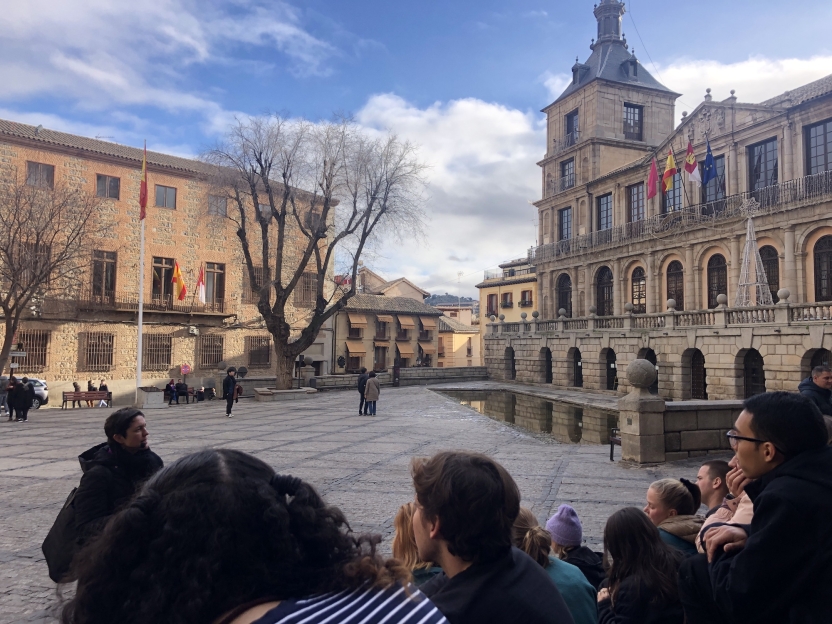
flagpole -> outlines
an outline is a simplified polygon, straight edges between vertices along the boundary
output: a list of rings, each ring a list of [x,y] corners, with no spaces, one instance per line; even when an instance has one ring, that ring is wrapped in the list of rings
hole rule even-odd
[[[690,201],[687,190],[687,185],[682,174],[682,170],[684,169],[684,160],[682,168],[679,168],[678,162],[671,140],[670,147],[671,151],[673,154],[674,161],[677,166],[677,171],[679,172],[680,182],[684,193],[686,205],[691,207]],[[684,205],[681,209],[684,210]]]
[[[145,253],[145,220],[141,218],[140,235],[139,283],[138,312],[138,319],[137,323],[138,327],[137,352],[136,399],[138,404],[139,397],[138,393],[142,383],[142,372],[143,337],[142,333],[143,323],[144,274],[145,263],[144,259]]]

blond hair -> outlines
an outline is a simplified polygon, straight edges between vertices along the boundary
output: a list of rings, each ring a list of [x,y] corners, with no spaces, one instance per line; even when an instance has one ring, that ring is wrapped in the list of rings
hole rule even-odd
[[[412,525],[415,508],[414,502],[408,502],[400,507],[394,519],[395,534],[392,545],[392,553],[394,558],[402,562],[405,567],[410,570],[418,570],[433,567],[433,563],[420,560]]]
[[[701,494],[696,486],[688,481],[683,479],[678,480],[676,479],[667,478],[653,482],[650,486],[657,494],[661,502],[667,509],[676,511],[678,515],[691,515],[695,514],[701,503]]]

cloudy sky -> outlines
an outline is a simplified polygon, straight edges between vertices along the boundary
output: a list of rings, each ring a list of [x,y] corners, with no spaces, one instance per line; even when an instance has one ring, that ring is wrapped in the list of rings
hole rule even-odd
[[[346,111],[367,127],[390,128],[421,146],[422,158],[430,163],[429,234],[423,245],[391,246],[371,267],[388,278],[404,275],[433,293],[457,292],[457,273],[463,271],[462,295],[474,295],[483,270],[524,254],[535,238],[535,210],[528,204],[540,195],[539,160],[545,149],[542,109],[563,90],[576,56],[585,61],[596,28],[591,0],[563,1],[430,0],[408,3],[373,0],[143,0],[0,0],[0,85],[0,117],[137,146],[146,138],[150,148],[192,157],[223,133],[233,116],[278,111],[318,121]],[[623,30],[643,65],[671,89],[683,94],[677,105],[677,116],[699,104],[707,86],[719,100],[734,88],[741,101],[756,102],[831,73],[832,57],[827,30],[832,6],[824,2],[785,2],[769,0],[699,0],[694,3],[668,3],[664,0],[630,0]]]

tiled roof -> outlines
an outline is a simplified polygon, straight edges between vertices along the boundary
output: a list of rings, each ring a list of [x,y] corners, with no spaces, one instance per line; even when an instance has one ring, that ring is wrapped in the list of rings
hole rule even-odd
[[[407,278],[402,277],[394,280],[387,281],[382,284],[375,289],[378,292],[382,293],[394,286],[402,282],[406,283],[413,288],[418,291],[422,293],[426,296],[430,296],[430,293],[420,288],[408,280]]]
[[[439,332],[468,333],[477,334],[480,330],[476,327],[462,323],[446,316],[439,317]]]
[[[804,102],[832,92],[832,75],[830,75],[792,90],[786,92],[768,100],[761,102],[762,105],[769,106],[774,106],[780,104],[786,100],[790,100],[790,105],[795,106]]]
[[[483,281],[475,286],[477,288],[486,288],[490,287],[515,284],[536,282],[537,280],[536,275],[532,274],[526,274],[524,275],[496,280]]]
[[[385,313],[396,314],[401,313],[428,316],[442,316],[442,312],[431,306],[407,297],[390,297],[379,295],[356,294],[346,303],[345,311]]]
[[[94,154],[118,158],[130,161],[138,165],[142,163],[143,149],[42,128],[39,130],[34,126],[7,120],[0,120],[0,139],[5,136],[21,138],[44,144],[44,148],[55,147],[62,147],[80,150]],[[149,164],[195,173],[206,173],[210,170],[208,166],[196,160],[173,156],[151,151],[147,151],[147,160]]]

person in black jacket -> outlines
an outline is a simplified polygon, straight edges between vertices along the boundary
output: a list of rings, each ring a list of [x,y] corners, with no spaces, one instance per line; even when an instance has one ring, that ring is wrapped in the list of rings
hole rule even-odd
[[[223,381],[222,386],[223,393],[222,398],[226,399],[226,416],[231,419],[232,415],[232,407],[237,396],[236,387],[237,389],[236,376],[236,368],[232,366],[227,369],[227,375]]]
[[[745,481],[744,490],[753,503],[754,511],[750,526],[711,524],[701,537],[707,554],[692,557],[683,564],[680,575],[680,590],[688,624],[751,624],[816,624],[832,622],[832,603],[827,594],[832,582],[832,533],[829,529],[829,519],[832,515],[832,448],[827,447],[827,431],[822,415],[810,400],[794,393],[774,392],[757,395],[745,401],[743,410],[728,435]]]
[[[357,381],[357,389],[360,395],[359,412],[358,410],[359,415],[368,415],[368,408],[365,401],[365,391],[367,382],[369,378],[369,375],[366,368],[362,367]]]
[[[17,380],[13,390],[10,394],[12,403],[16,413],[16,420],[19,422],[28,422],[28,414],[35,396],[34,388],[26,376],[21,380]]]
[[[175,385],[177,396],[176,402],[179,403],[179,398],[184,396],[187,405],[189,403],[188,385],[185,382],[184,384],[180,378]]]
[[[76,527],[78,531],[80,546],[99,533],[108,520],[134,493],[143,482],[164,466],[161,458],[150,450],[146,420],[140,410],[133,408],[123,408],[114,412],[106,419],[104,427],[107,441],[91,448],[80,455],[79,460],[83,473],[74,501]]]
[[[832,369],[825,365],[821,365],[812,369],[811,377],[808,377],[801,382],[798,387],[800,394],[813,402],[819,409],[822,415],[832,416]]]
[[[429,459],[413,459],[412,474],[416,497],[413,524],[419,559],[435,562],[443,571],[420,587],[451,624],[573,624],[574,620],[561,594],[547,573],[536,561],[512,545],[512,528],[520,509],[520,495],[516,483],[502,466],[485,455],[458,451],[440,453]]]

